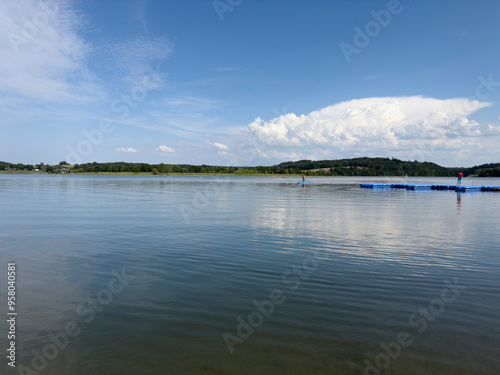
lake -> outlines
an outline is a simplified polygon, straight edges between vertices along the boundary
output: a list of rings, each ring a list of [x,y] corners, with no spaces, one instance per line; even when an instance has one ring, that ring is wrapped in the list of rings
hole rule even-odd
[[[7,280],[7,262],[16,263],[16,370],[2,363],[2,373],[11,374],[338,374],[500,374],[500,193],[360,189],[360,182],[404,182],[405,178],[309,178],[310,185],[298,186],[297,178],[33,175],[4,175],[0,175],[0,248],[2,280]],[[407,178],[412,183],[456,183],[454,178]],[[1,325],[0,349],[6,353],[8,327],[4,314]],[[465,179],[463,184],[500,185],[500,179]],[[6,307],[7,285],[1,282],[2,306]]]

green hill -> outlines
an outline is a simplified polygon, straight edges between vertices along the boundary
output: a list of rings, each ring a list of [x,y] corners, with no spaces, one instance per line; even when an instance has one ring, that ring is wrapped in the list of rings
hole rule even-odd
[[[279,168],[297,168],[310,173],[306,174],[315,175],[350,176],[402,176],[406,175],[411,176],[440,176],[447,177],[456,175],[455,169],[443,167],[431,162],[403,161],[393,158],[375,158],[363,157],[361,158],[330,160],[318,160],[314,161],[308,160],[302,160],[294,162],[287,162],[276,165]]]
[[[439,177],[454,177],[461,168],[447,168],[431,162],[403,161],[393,158],[371,157],[362,157],[360,158],[329,160],[305,160],[284,162],[273,166],[237,167],[229,167],[205,165],[197,165],[179,164],[175,165],[165,164],[130,163],[124,162],[100,163],[95,162],[76,165],[66,165],[64,161],[56,165],[46,165],[42,163],[35,165],[14,164],[0,161],[0,171],[32,171],[38,168],[41,172],[54,173],[125,173],[150,173],[154,174],[189,173],[227,173],[250,174],[300,174],[304,173],[310,176],[402,176]],[[480,177],[500,177],[500,163],[490,163],[462,169],[465,176],[476,175]]]

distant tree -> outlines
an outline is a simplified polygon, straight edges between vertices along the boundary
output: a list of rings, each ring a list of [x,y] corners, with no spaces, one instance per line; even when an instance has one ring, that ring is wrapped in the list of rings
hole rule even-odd
[[[497,168],[491,168],[481,169],[478,176],[481,177],[500,177],[500,167],[495,167]]]
[[[61,161],[59,164],[60,166],[63,165],[67,165],[69,164],[65,161]]]
[[[158,168],[153,168],[152,171],[153,176],[154,175],[158,175],[159,173],[157,169]]]
[[[188,169],[189,172],[192,173],[198,173],[202,172],[202,168],[201,166],[191,165],[190,165]]]

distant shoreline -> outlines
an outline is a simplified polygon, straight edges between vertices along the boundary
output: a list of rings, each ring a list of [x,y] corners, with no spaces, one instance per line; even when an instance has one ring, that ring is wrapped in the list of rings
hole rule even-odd
[[[162,173],[154,174],[150,172],[90,172],[68,173],[49,173],[38,171],[4,171],[0,170],[0,174],[27,174],[50,175],[58,176],[65,175],[72,175],[76,176],[81,175],[109,175],[118,176],[122,175],[127,176],[192,176],[215,177],[268,177],[291,178],[301,178],[302,174],[291,174],[287,175],[275,174],[249,173],[222,173],[218,172],[210,173]],[[317,177],[344,178],[374,178],[378,177],[397,178],[401,178],[406,176],[396,175],[388,176],[384,175],[372,176],[306,176],[306,178]],[[407,176],[410,178],[456,178],[452,176]],[[482,179],[493,178],[499,178],[497,177],[485,177],[471,176],[465,178],[478,178]]]
[[[1,171],[0,169],[0,174],[28,174],[51,175],[59,176],[64,175],[116,175],[139,176],[215,176],[244,177],[301,177],[301,174],[291,174],[287,175],[273,174],[251,173],[221,173],[217,172],[211,173],[162,173],[154,174],[150,172],[90,172],[68,173],[49,173],[38,171]],[[314,176],[306,176],[309,177],[316,177]]]
[[[210,176],[240,175],[259,176],[299,176],[303,174],[310,176],[334,177],[339,176],[351,177],[358,176],[387,176],[436,177],[456,177],[460,171],[467,177],[479,176],[484,177],[500,177],[500,163],[491,163],[465,168],[453,168],[443,167],[433,162],[403,161],[395,158],[367,157],[331,160],[301,160],[293,162],[285,162],[271,166],[230,166],[177,164],[173,165],[161,163],[157,164],[118,162],[71,164],[64,160],[58,164],[50,165],[42,163],[32,165],[19,163],[15,164],[0,161],[0,170],[15,172],[63,173],[108,174],[140,175],[144,174],[163,175],[187,175]]]

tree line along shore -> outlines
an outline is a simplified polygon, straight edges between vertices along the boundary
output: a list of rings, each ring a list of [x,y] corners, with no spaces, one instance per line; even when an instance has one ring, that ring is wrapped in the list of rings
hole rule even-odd
[[[0,172],[9,173],[43,173],[60,174],[64,173],[83,174],[97,173],[120,174],[150,174],[154,175],[185,174],[223,174],[246,175],[299,175],[304,174],[308,176],[399,176],[422,177],[454,177],[461,170],[465,176],[492,177],[500,177],[500,163],[492,163],[463,168],[459,167],[444,167],[432,162],[404,161],[393,158],[374,158],[364,157],[360,158],[329,160],[310,160],[290,161],[271,166],[257,166],[247,167],[177,164],[157,164],[118,162],[99,163],[95,162],[71,165],[63,161],[56,165],[52,165],[41,163],[33,165],[19,163],[15,164],[0,161]]]

